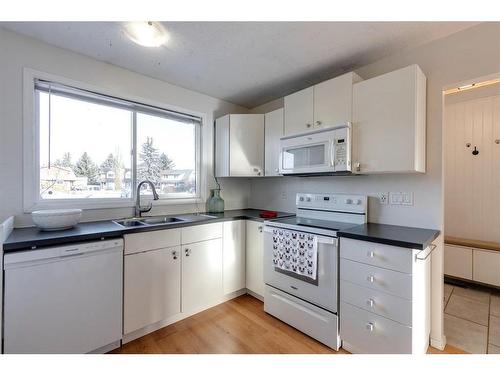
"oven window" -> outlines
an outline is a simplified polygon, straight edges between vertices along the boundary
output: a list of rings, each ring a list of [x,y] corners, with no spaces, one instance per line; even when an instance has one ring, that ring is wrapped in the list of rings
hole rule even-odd
[[[306,146],[308,147],[293,148],[284,150],[283,163],[283,169],[292,169],[303,168],[312,166],[325,165],[325,144],[319,144],[321,145]]]

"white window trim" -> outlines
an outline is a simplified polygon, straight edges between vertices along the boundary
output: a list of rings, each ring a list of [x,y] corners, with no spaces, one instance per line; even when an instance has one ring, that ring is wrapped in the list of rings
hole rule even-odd
[[[133,186],[131,198],[99,198],[43,200],[39,199],[39,130],[37,124],[37,118],[35,97],[35,80],[40,79],[51,81],[70,86],[152,106],[195,116],[201,118],[201,126],[197,127],[196,146],[196,154],[197,176],[199,196],[190,198],[169,198],[160,195],[160,200],[152,202],[154,206],[171,205],[196,204],[203,203],[207,196],[207,161],[203,159],[204,151],[204,138],[206,131],[202,130],[207,126],[207,114],[198,112],[135,96],[121,93],[63,77],[29,68],[23,68],[23,207],[25,214],[40,209],[67,208],[96,209],[131,207],[135,206],[136,186]],[[135,148],[132,156],[135,158]],[[142,201],[149,200],[147,196]]]

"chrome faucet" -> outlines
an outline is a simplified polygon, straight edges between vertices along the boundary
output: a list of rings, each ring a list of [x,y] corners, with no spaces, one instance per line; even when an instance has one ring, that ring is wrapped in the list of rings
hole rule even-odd
[[[141,195],[140,193],[142,185],[147,184],[149,184],[152,190],[153,196],[153,200],[159,200],[159,197],[157,193],[154,185],[151,181],[147,180],[143,180],[138,184],[137,191],[137,195],[135,209],[135,217],[141,217],[142,213],[149,212],[152,208],[152,202],[149,203],[148,207],[144,208],[141,208],[140,199]]]

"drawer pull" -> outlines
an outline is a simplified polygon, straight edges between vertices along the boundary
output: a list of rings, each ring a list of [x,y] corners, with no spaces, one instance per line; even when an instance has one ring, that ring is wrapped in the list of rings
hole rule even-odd
[[[373,283],[375,281],[375,277],[373,275],[369,275],[367,278],[367,281],[371,283]]]
[[[375,256],[375,255],[374,251],[369,251],[368,250],[367,255],[369,258],[374,258]]]
[[[375,302],[374,301],[374,300],[370,298],[370,300],[369,298],[366,302],[367,306],[372,307],[373,307]]]
[[[374,330],[374,324],[369,322],[365,324],[365,326],[368,331],[373,332]]]

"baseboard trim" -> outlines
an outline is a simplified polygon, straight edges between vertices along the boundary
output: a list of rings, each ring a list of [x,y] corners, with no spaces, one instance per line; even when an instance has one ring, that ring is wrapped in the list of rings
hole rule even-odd
[[[260,301],[264,302],[264,297],[259,294],[248,289],[246,289],[246,293],[254,297],[255,298],[259,299]]]
[[[120,347],[121,346],[121,342],[122,341],[118,340],[114,342],[97,349],[90,352],[87,354],[102,354],[107,353],[111,351]]]
[[[430,346],[442,351],[445,349],[446,345],[446,336],[443,335],[442,337],[438,338],[431,338],[430,341]]]
[[[132,332],[123,335],[122,344],[125,344],[148,334],[155,331],[182,320],[194,315],[198,313],[223,303],[247,293],[247,289],[241,289],[241,290],[228,294],[224,296],[220,299],[208,305],[203,306],[193,311],[185,312],[175,315],[166,319],[149,325]]]

